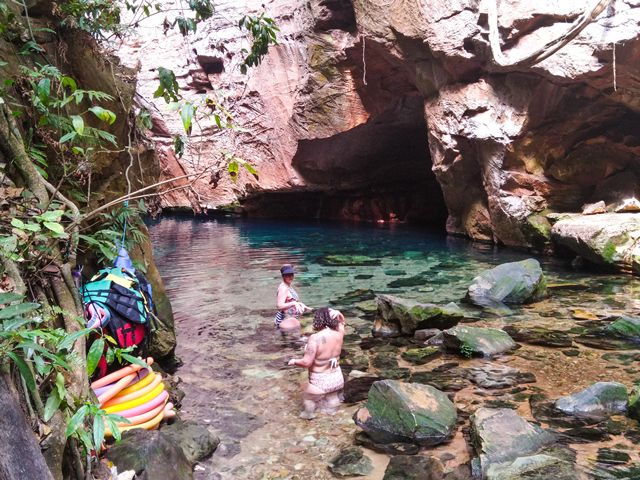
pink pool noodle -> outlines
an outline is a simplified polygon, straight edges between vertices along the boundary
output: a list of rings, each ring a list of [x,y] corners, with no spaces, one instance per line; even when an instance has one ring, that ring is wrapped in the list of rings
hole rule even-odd
[[[140,370],[138,373],[138,377],[131,382],[127,387],[135,384],[145,377],[149,373],[150,369],[143,369],[145,370]],[[99,387],[94,389],[96,396],[100,396],[100,395],[108,390],[115,385],[116,381],[112,383],[103,387]]]
[[[151,409],[155,408],[159,405],[165,402],[168,398],[168,392],[163,390],[160,394],[148,402],[142,405],[137,406],[127,410],[116,412],[115,413],[126,418],[139,415],[146,412]]]

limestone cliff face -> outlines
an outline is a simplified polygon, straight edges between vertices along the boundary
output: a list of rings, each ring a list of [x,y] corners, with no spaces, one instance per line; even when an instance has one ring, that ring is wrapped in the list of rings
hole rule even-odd
[[[163,35],[159,25],[120,51],[125,60],[140,67],[139,90],[154,112],[154,136],[165,175],[196,171],[204,165],[222,167],[224,152],[231,152],[253,163],[261,175],[258,181],[244,171],[236,184],[223,175],[216,189],[206,180],[197,182],[191,192],[166,195],[163,205],[211,207],[241,200],[248,213],[367,219],[442,221],[449,232],[467,235],[473,239],[541,249],[548,245],[551,227],[547,215],[551,212],[578,212],[584,203],[601,200],[610,204],[638,193],[640,135],[637,131],[640,107],[640,1],[616,0],[570,44],[534,67],[497,68],[489,50],[486,6],[476,0],[273,0],[265,8],[280,26],[279,46],[272,48],[262,64],[245,76],[239,74],[240,49],[249,42],[232,24],[246,12],[261,11],[261,1],[220,2],[217,17],[205,25],[188,43],[176,34]],[[530,52],[563,32],[584,11],[585,3],[577,0],[525,2],[521,0],[501,0],[498,5],[499,29],[503,50],[507,56]],[[153,64],[175,69],[190,98],[205,93],[223,97],[241,130],[221,131],[210,121],[204,121],[194,133],[188,152],[178,161],[170,150],[171,137],[180,132],[179,118],[151,96],[158,79]]]

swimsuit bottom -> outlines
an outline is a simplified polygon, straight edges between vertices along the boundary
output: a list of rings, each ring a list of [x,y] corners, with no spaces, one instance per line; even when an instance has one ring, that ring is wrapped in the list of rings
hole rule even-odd
[[[309,383],[319,389],[326,394],[341,390],[344,386],[344,379],[339,365],[337,368],[326,372],[309,372]]]

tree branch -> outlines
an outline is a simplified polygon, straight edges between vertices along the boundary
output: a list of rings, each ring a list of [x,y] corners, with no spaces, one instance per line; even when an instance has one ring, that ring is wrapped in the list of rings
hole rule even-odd
[[[573,39],[604,11],[605,9],[613,0],[595,0],[590,8],[587,8],[581,16],[576,19],[565,33],[548,42],[537,50],[525,56],[514,59],[507,58],[503,53],[500,46],[500,39],[498,25],[497,0],[488,0],[488,10],[489,38],[494,62],[500,67],[531,66],[536,64],[549,57],[565,46]]]

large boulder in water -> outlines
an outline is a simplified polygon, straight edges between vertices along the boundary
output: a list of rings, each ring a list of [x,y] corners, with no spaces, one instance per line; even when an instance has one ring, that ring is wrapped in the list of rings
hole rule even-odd
[[[598,419],[617,414],[623,414],[627,411],[628,403],[628,394],[626,386],[617,382],[598,382],[583,390],[572,395],[559,398],[554,404],[555,408],[568,415],[589,418]]]
[[[640,213],[610,213],[593,216],[575,215],[563,218],[554,224],[551,232],[554,242],[569,248],[590,262],[610,268],[640,275],[640,223]]]
[[[521,261],[502,264],[492,269],[482,272],[479,276],[475,277],[467,292],[466,299],[472,303],[481,306],[489,306],[503,304],[522,304],[534,302],[546,296],[547,292],[545,277],[538,261],[533,258]]]
[[[478,356],[489,357],[504,353],[517,347],[517,345],[509,335],[502,330],[489,328],[471,327],[459,325],[442,332],[443,344],[447,350],[453,351],[469,357],[474,356]]]
[[[107,458],[117,467],[118,471],[135,470],[137,479],[144,480],[154,480],[158,479],[169,480],[191,480],[193,477],[191,464],[179,446],[174,443],[160,431],[149,431],[141,429],[133,429],[123,434],[122,441],[108,449]]]
[[[476,451],[481,470],[484,476],[492,465],[502,464],[511,462],[518,458],[536,453],[544,447],[555,442],[555,436],[540,427],[529,422],[520,416],[513,410],[506,408],[494,409],[481,407],[471,417],[471,440]]]
[[[439,306],[434,304],[426,304],[389,295],[378,295],[377,299],[378,305],[378,314],[386,321],[392,323],[399,323],[403,334],[413,335],[416,330],[431,328],[445,329],[457,325],[460,320],[465,316],[463,312],[454,302],[443,306]]]
[[[449,439],[454,434],[457,417],[456,407],[444,393],[428,385],[401,382],[393,380],[382,380],[374,383],[369,391],[367,403],[354,414],[355,423],[360,427],[377,443],[413,443],[425,446],[436,445]]]

